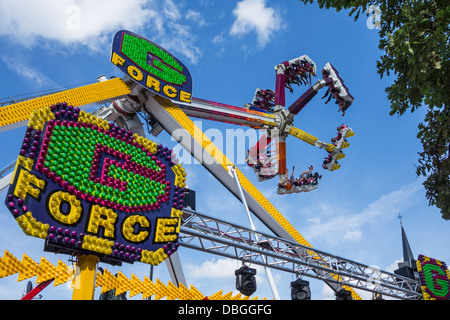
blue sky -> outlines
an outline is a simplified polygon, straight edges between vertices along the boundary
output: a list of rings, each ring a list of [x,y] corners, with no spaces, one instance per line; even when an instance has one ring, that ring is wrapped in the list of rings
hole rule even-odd
[[[400,227],[397,210],[403,217],[403,224],[415,256],[422,254],[449,262],[450,254],[445,243],[450,227],[441,217],[438,209],[428,206],[421,178],[416,177],[415,166],[421,146],[416,136],[418,123],[423,121],[424,109],[400,117],[388,115],[390,107],[384,89],[393,79],[380,77],[376,71],[376,61],[382,53],[378,48],[378,32],[368,27],[365,15],[356,22],[345,13],[319,9],[317,5],[304,5],[295,0],[284,1],[264,0],[219,1],[215,0],[134,0],[130,1],[104,0],[12,1],[0,0],[0,98],[6,98],[95,81],[101,75],[123,77],[119,70],[109,62],[112,37],[117,30],[126,29],[142,35],[158,43],[178,57],[189,69],[193,78],[193,96],[239,106],[251,101],[256,88],[275,89],[274,65],[306,54],[316,63],[319,72],[328,61],[336,67],[355,100],[343,118],[333,103],[325,105],[322,90],[294,120],[295,126],[328,142],[335,134],[335,128],[342,123],[348,124],[356,133],[349,141],[351,145],[345,152],[347,157],[340,161],[342,168],[334,172],[325,172],[320,168],[325,152],[292,137],[287,140],[288,168],[296,167],[297,173],[312,164],[323,176],[319,188],[313,192],[281,196],[276,195],[276,180],[259,183],[245,164],[237,165],[287,219],[315,248],[392,272],[402,258]],[[197,191],[197,208],[201,212],[243,225],[247,223],[244,207],[199,164],[185,165],[189,187]],[[235,290],[234,270],[241,264],[212,255],[181,248],[180,254],[187,280],[207,296],[221,290],[225,293]],[[59,259],[68,264],[67,257],[43,252],[43,241],[24,235],[5,207],[0,207],[0,255],[6,249],[21,259],[24,252],[38,262],[42,256],[55,263]],[[16,159],[24,133],[24,127],[0,133],[0,168],[4,167]],[[17,283],[17,274],[0,280],[0,299],[19,299],[27,281]],[[129,277],[133,273],[142,279],[149,274],[149,265],[135,264],[119,268],[101,265],[112,272],[120,271]],[[281,299],[290,299],[289,283],[295,279],[291,274],[273,271]],[[329,289],[320,280],[308,279],[311,283],[312,299],[334,299]],[[72,293],[65,285],[43,291],[44,299],[71,299]],[[273,298],[263,269],[258,267],[258,297]],[[202,121],[203,131],[238,129],[232,125]],[[175,143],[166,132],[156,138],[148,136],[151,140],[173,147]],[[164,263],[153,271],[165,284],[170,279]],[[293,94],[287,93],[287,105],[296,100],[308,87],[297,87]],[[371,295],[362,291],[361,296],[368,299]],[[243,159],[234,158],[234,162],[243,164]],[[258,221],[258,230],[267,231]],[[1,192],[0,196],[3,200],[7,192]]]

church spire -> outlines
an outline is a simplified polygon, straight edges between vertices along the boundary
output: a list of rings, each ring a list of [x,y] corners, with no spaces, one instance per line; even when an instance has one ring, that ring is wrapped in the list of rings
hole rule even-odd
[[[398,212],[398,216],[397,217],[400,221],[401,229],[402,241],[403,257],[403,261],[410,267],[414,269],[413,263],[415,263],[415,260],[405,231],[403,225],[402,220],[403,216],[397,211]]]
[[[403,260],[408,263],[409,267],[413,268],[412,262],[413,264],[415,261],[412,251],[407,238],[406,233],[403,227],[403,224],[401,223],[402,240],[403,256]]]
[[[400,221],[402,241],[403,261],[398,264],[398,269],[393,271],[396,274],[401,275],[409,278],[414,279],[418,277],[417,270],[416,261],[414,258],[406,233],[404,229],[402,220],[403,216],[402,217],[399,213],[397,217]]]

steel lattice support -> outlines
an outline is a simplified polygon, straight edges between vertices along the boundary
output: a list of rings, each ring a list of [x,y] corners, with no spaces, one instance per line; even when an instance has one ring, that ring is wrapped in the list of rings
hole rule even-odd
[[[399,299],[422,299],[422,292],[418,281],[384,271],[344,258],[273,236],[258,232],[198,213],[184,210],[183,221],[181,228],[179,241],[181,246],[222,256],[295,274],[327,281],[337,282],[333,276],[340,275],[339,284],[363,290],[377,293]],[[305,254],[298,254],[299,250]]]

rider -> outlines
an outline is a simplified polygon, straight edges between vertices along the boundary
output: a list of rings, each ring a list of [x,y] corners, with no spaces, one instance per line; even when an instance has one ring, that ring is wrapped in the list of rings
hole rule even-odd
[[[313,174],[312,175],[313,168],[312,164],[309,168],[309,170],[307,171],[302,172],[301,180],[302,178],[303,182],[306,178],[307,184],[317,185],[318,184],[318,180],[322,178],[322,177],[323,176],[318,174],[320,173],[316,172]]]
[[[322,167],[325,169],[327,169],[327,164],[331,162],[332,160],[332,154],[330,153],[327,157],[323,158],[325,159],[323,162]]]
[[[313,169],[313,165],[310,165],[307,171],[303,171],[301,175],[298,177],[294,178],[294,173],[295,167],[294,165],[290,176],[284,183],[280,183],[278,184],[278,188],[285,188],[286,182],[289,182],[290,185],[297,186],[307,185],[311,184],[312,185],[316,185],[318,184],[318,180],[322,178],[322,174],[321,176],[317,171],[313,175],[312,173]],[[289,176],[288,170],[287,169],[286,176]]]

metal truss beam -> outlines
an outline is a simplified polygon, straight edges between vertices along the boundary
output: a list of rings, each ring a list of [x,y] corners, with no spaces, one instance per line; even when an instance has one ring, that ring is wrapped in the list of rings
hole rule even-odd
[[[185,209],[179,237],[180,246],[270,268],[299,275],[337,283],[341,285],[372,292],[376,292],[382,295],[404,300],[415,300],[423,298],[420,283],[415,280],[404,277],[331,254],[274,236],[269,235]],[[335,280],[335,275],[340,275],[340,281]],[[300,255],[296,252],[306,252]]]

